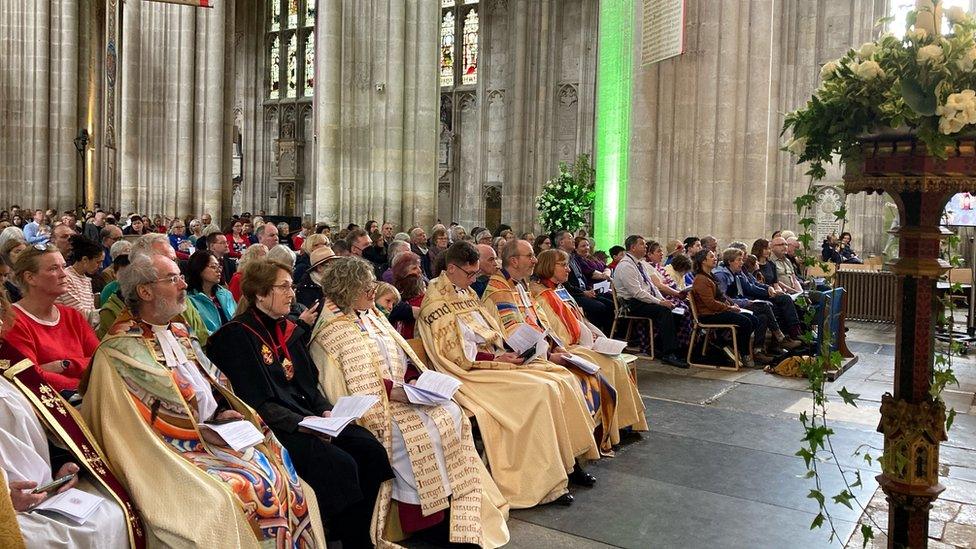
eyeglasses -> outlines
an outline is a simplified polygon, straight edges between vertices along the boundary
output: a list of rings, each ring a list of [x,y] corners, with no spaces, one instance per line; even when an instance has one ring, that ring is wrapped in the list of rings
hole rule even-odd
[[[364,293],[368,296],[373,295],[377,292],[378,284],[374,282],[373,282],[369,284],[369,286],[365,289]]]
[[[294,291],[295,287],[290,283],[283,283],[281,284],[272,285],[272,288],[280,290],[286,293],[289,291]]]
[[[216,271],[221,271],[222,269],[222,267],[218,264],[208,264],[207,267]]]
[[[459,271],[460,270],[470,279],[476,278],[476,277],[480,271],[480,269],[474,269],[473,271],[469,271],[459,266],[458,267]]]
[[[167,276],[156,279],[151,283],[156,283],[167,282],[173,285],[176,285],[182,282],[185,282],[185,276],[182,274],[173,274]]]

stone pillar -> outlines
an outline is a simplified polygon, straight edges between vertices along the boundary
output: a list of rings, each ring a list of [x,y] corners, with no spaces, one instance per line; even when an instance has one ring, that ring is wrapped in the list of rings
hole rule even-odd
[[[119,175],[120,179],[119,207],[123,216],[137,209],[139,170],[139,120],[140,110],[139,99],[141,84],[141,66],[140,62],[141,44],[141,16],[142,2],[138,0],[122,4],[122,42],[123,46],[120,50],[121,70],[121,109],[119,119]]]
[[[319,0],[317,5],[316,46],[315,123],[316,144],[315,202],[315,219],[334,226],[338,223],[341,151],[340,120],[342,93],[342,0]]]
[[[214,219],[221,220],[222,202],[221,197],[226,175],[224,169],[227,159],[223,157],[226,151],[225,142],[225,120],[227,115],[225,107],[225,60],[229,55],[225,48],[225,13],[229,2],[216,2],[213,9],[205,10],[198,10],[198,20],[205,30],[205,77],[202,105],[205,118],[204,127],[205,134],[202,154],[203,168],[203,180],[196,183],[202,187],[202,200],[197,203],[196,208],[201,214],[205,212],[211,213]],[[179,212],[184,215],[191,212]]]

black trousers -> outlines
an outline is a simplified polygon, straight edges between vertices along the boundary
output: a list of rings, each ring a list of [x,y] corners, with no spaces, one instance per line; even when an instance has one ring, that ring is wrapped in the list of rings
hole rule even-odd
[[[709,315],[703,315],[699,317],[700,322],[707,324],[732,324],[736,326],[736,342],[741,357],[745,357],[749,356],[749,342],[753,332],[755,315],[752,316],[731,311],[718,313]]]
[[[373,509],[380,486],[385,480],[392,479],[394,475],[384,447],[368,430],[358,425],[353,424],[346,427],[339,436],[327,442],[318,436],[302,432],[275,434],[288,451],[300,477],[310,485],[316,494],[323,522],[329,539],[341,541],[344,549],[372,547],[369,532]]]
[[[612,325],[615,314],[612,298],[597,294],[596,298],[591,298],[581,295],[574,298],[583,310],[585,317],[604,333],[608,335]]]
[[[677,348],[677,341],[674,316],[670,309],[661,305],[653,304],[635,299],[629,299],[627,303],[628,309],[630,315],[648,318],[652,319],[654,323],[654,329],[660,340],[660,352],[661,356],[666,356],[675,352]]]

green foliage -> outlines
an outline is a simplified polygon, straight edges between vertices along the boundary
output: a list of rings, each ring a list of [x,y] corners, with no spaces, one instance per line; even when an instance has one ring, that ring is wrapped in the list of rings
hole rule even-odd
[[[585,225],[595,203],[594,171],[590,165],[588,155],[583,154],[571,165],[560,163],[559,174],[544,185],[541,195],[536,199],[536,206],[540,214],[540,223],[547,232],[566,230],[574,232]]]
[[[951,34],[941,35],[908,31],[901,40],[889,33],[882,34],[879,39],[850,50],[839,58],[825,63],[821,71],[821,84],[804,107],[786,115],[781,135],[790,134],[793,138],[782,148],[796,154],[798,163],[810,162],[808,173],[815,181],[825,177],[824,165],[833,162],[836,154],[843,163],[857,158],[860,153],[859,138],[885,128],[912,130],[936,156],[945,157],[945,146],[952,143],[952,136],[963,128],[958,124],[950,126],[945,118],[952,115],[940,112],[950,95],[976,88],[976,73],[973,69],[976,23],[970,15],[951,24]],[[912,12],[908,18],[910,26],[915,18]],[[929,56],[933,49],[939,53],[935,57]],[[962,125],[976,124],[975,118]]]

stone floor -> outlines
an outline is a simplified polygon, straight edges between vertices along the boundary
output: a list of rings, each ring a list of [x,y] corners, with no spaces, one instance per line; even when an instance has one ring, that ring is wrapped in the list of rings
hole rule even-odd
[[[640,440],[622,447],[615,458],[593,463],[587,468],[599,481],[593,489],[574,489],[576,503],[569,508],[549,506],[511,512],[512,548],[576,547],[695,548],[862,547],[858,522],[869,520],[859,507],[830,506],[838,539],[830,540],[830,528],[809,529],[818,507],[807,495],[814,481],[802,478],[806,468],[796,455],[803,432],[796,416],[812,405],[803,380],[782,378],[754,370],[735,372],[672,368],[655,361],[640,360],[638,367],[639,388],[647,407],[651,430]],[[848,471],[860,470],[863,486],[853,491],[880,527],[871,546],[884,547],[883,529],[887,519],[885,502],[874,478],[879,468],[852,454],[861,444],[880,449],[883,438],[876,432],[880,396],[891,388],[894,334],[891,325],[852,323],[847,341],[860,360],[829,388],[834,393],[842,387],[861,395],[858,407],[843,404],[838,397],[828,411],[835,432],[833,442],[840,466]],[[953,361],[961,385],[945,392],[945,400],[959,413],[942,451],[944,493],[932,513],[930,547],[976,547],[976,408],[973,399],[976,388],[976,353]],[[823,492],[829,497],[842,491],[844,483],[835,463],[822,464]],[[406,544],[411,547],[437,547],[435,543],[417,540]]]

